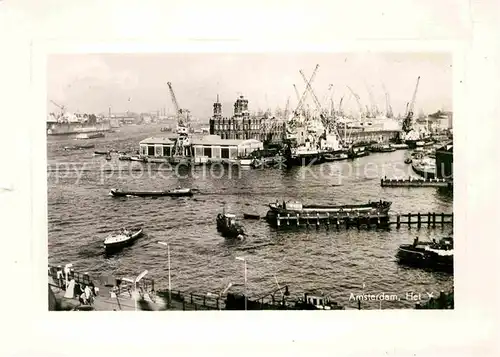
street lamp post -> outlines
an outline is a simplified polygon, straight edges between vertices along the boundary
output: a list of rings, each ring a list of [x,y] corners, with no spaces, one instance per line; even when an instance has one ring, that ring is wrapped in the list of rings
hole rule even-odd
[[[170,254],[169,243],[161,241],[158,241],[158,243],[167,247],[168,266],[168,283],[169,297],[168,304],[170,307],[171,301],[171,273]]]
[[[136,312],[137,310],[137,304],[139,296],[137,286],[139,282],[148,272],[149,271],[145,270],[133,280],[128,278],[122,278],[122,281],[125,281],[130,282],[134,284],[134,308]]]
[[[244,262],[244,285],[245,303],[245,310],[247,310],[247,267],[246,258],[242,257],[236,257],[236,260],[239,260]]]

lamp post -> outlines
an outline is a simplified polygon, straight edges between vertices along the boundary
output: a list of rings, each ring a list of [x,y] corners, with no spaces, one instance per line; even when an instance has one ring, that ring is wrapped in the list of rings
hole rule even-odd
[[[137,311],[137,307],[138,295],[137,285],[138,283],[148,272],[149,271],[145,270],[139,275],[138,275],[134,281],[135,297],[135,311]]]
[[[242,257],[236,257],[236,260],[239,260],[244,262],[244,285],[245,303],[245,310],[247,310],[247,267],[246,258]]]
[[[228,290],[232,287],[233,284],[231,283],[229,283],[227,287],[218,294],[214,294],[209,292],[207,294],[208,297],[215,297],[219,298],[219,310],[221,311],[222,309],[220,305],[220,300],[222,297],[222,295],[226,294]]]
[[[171,301],[171,271],[170,258],[170,254],[169,243],[161,241],[158,241],[158,243],[167,247],[168,265],[168,283],[169,297],[168,304],[170,307]]]

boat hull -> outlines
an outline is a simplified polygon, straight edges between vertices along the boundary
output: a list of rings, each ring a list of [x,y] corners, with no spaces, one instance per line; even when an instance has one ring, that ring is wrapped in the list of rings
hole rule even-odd
[[[400,264],[406,265],[419,268],[425,268],[444,271],[453,271],[453,267],[454,263],[453,259],[453,255],[441,256],[435,253],[426,251],[424,249],[417,247],[416,249],[413,245],[409,244],[400,246],[396,256]]]
[[[421,176],[427,179],[434,179],[436,176],[435,170],[433,171],[427,170],[423,168],[422,168],[418,165],[413,164],[412,167],[413,171],[420,176]]]
[[[300,209],[289,209],[277,204],[270,204],[266,217],[269,223],[275,224],[282,219],[289,221],[293,219],[297,225],[303,222],[308,222],[314,220],[322,220],[352,221],[367,221],[364,223],[384,223],[388,221],[388,213],[392,202],[377,202],[355,205],[324,206],[318,205],[305,205]]]
[[[218,215],[217,220],[216,218],[217,231],[220,232],[223,237],[233,239],[239,239],[243,238],[245,234],[244,230],[242,226],[238,224],[228,225],[226,221],[222,215]]]
[[[121,241],[117,242],[109,243],[104,242],[104,247],[106,254],[109,254],[117,252],[121,250],[126,247],[131,246],[137,239],[141,237],[143,233],[143,229],[141,228],[140,230],[134,233],[126,240]]]
[[[111,195],[115,197],[124,197],[128,196],[145,197],[159,197],[163,196],[172,197],[186,197],[194,195],[191,189],[176,190],[168,191],[125,191],[114,189],[113,188],[110,192]]]

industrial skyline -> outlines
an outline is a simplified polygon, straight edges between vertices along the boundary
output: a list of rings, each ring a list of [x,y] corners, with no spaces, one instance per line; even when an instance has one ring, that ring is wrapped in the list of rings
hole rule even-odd
[[[223,116],[232,116],[234,100],[241,94],[249,100],[249,111],[284,108],[289,97],[291,110],[298,103],[293,84],[301,95],[305,88],[305,82],[298,70],[301,69],[308,80],[317,64],[319,69],[312,86],[322,105],[331,106],[331,97],[336,108],[343,96],[342,109],[355,112],[359,110],[355,97],[350,92],[349,87],[358,95],[363,107],[376,105],[381,112],[386,112],[386,89],[389,95],[394,114],[404,114],[406,105],[411,99],[417,77],[422,77],[414,109],[430,113],[439,109],[452,110],[452,55],[444,53],[305,53],[191,54],[81,54],[53,55],[48,58],[47,91],[49,111],[58,110],[49,100],[57,102],[73,112],[107,112],[109,106],[116,112],[142,112],[165,109],[170,114],[175,112],[166,82],[172,82],[180,107],[189,109],[194,117],[203,120],[208,119],[212,114],[212,106],[218,95],[222,104]]]

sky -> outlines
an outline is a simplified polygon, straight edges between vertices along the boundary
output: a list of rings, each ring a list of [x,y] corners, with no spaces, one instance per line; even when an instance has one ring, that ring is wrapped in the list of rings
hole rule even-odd
[[[47,79],[48,111],[57,111],[51,100],[73,112],[106,113],[110,105],[113,112],[148,112],[165,109],[169,113],[175,112],[166,82],[171,82],[180,107],[191,110],[192,115],[202,120],[207,119],[212,115],[212,106],[219,94],[224,116],[232,116],[234,102],[240,94],[248,98],[250,111],[284,108],[289,96],[291,110],[298,104],[293,84],[302,95],[306,85],[299,71],[300,69],[308,79],[318,64],[319,68],[311,86],[323,106],[329,97],[328,87],[333,84],[333,100],[336,107],[343,96],[343,109],[357,111],[358,106],[347,86],[357,93],[363,106],[371,106],[369,90],[373,93],[374,100],[380,109],[385,111],[386,104],[384,86],[389,93],[394,114],[404,113],[407,102],[411,101],[418,76],[421,76],[415,104],[415,110],[431,114],[439,109],[452,110],[452,56],[447,53],[248,53],[226,54],[222,53],[128,54],[63,54],[51,55],[48,60]],[[314,106],[310,96],[307,103]]]

